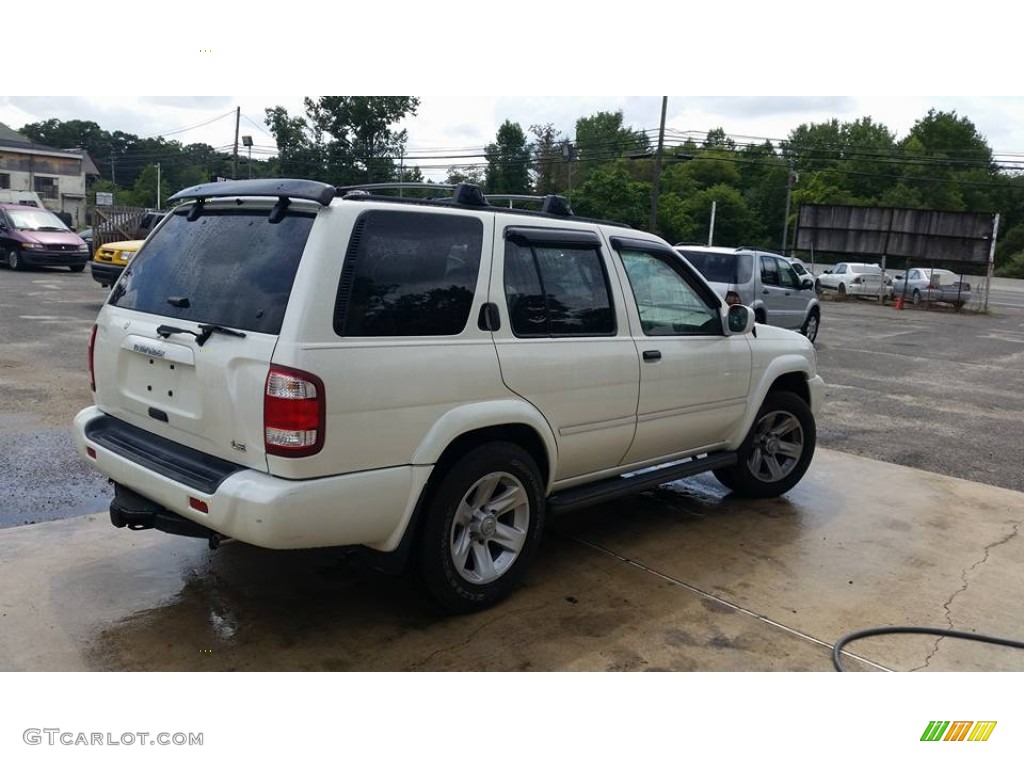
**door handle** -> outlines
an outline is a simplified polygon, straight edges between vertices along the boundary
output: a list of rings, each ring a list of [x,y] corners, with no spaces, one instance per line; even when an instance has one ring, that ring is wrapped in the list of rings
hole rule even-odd
[[[770,293],[769,289],[766,288],[762,290],[764,295],[768,295]]]
[[[661,352],[658,350],[648,350],[643,352],[643,358],[645,362],[651,362],[656,361],[661,359]]]

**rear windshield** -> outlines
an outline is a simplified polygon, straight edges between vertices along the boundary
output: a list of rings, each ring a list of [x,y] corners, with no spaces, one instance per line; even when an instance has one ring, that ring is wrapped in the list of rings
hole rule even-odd
[[[869,274],[881,274],[881,270],[880,266],[871,264],[851,264],[851,269],[854,273]]]
[[[299,261],[314,220],[313,214],[290,213],[277,223],[270,223],[267,210],[210,211],[189,223],[186,208],[171,215],[166,223],[154,233],[130,264],[108,300],[112,305],[170,318],[213,324],[268,334],[279,333]]]
[[[732,284],[742,284],[748,282],[752,275],[752,259],[750,254],[724,254],[684,250],[680,251],[690,264],[702,274],[707,281],[712,282]]]

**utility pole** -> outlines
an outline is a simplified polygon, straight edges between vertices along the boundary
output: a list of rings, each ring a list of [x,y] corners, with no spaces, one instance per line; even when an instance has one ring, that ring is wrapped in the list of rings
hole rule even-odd
[[[788,223],[790,215],[792,186],[797,176],[795,172],[795,160],[791,158],[789,162],[789,166],[787,182],[787,189],[782,247],[781,249],[783,256],[787,256],[788,238]]]
[[[667,105],[667,96],[663,96],[662,104],[658,143],[653,172],[652,200],[649,227],[649,231],[654,233],[656,228],[658,201],[660,190],[660,178],[662,166],[665,124]]]
[[[237,179],[238,150],[240,119],[240,105],[236,110],[236,125],[234,143],[232,175],[232,179]]]
[[[998,235],[1000,219],[1000,214],[996,213],[994,217],[992,235],[986,275],[986,280],[984,292],[984,300],[983,311],[987,313],[989,308],[989,297],[992,279],[994,271],[994,260],[995,256],[996,242]]]
[[[713,246],[713,240],[717,205],[717,201],[712,201],[708,241],[708,247]]]
[[[156,204],[157,211],[161,206],[161,168],[160,163],[156,163],[157,177]]]

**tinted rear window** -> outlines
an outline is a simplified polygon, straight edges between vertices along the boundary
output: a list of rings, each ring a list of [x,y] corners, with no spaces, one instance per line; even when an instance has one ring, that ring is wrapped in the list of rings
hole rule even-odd
[[[344,336],[439,336],[460,334],[467,325],[477,283],[482,251],[483,226],[480,220],[472,216],[402,211],[372,211],[362,215],[357,223],[349,246],[335,310],[335,332]]]
[[[750,281],[752,274],[752,260],[750,254],[731,254],[700,252],[680,251],[689,263],[702,274],[707,281],[712,282],[732,284],[742,284]]]
[[[279,332],[299,261],[314,220],[313,214],[297,213],[286,215],[279,223],[269,223],[267,210],[211,211],[189,223],[184,211],[175,214],[155,233],[131,263],[109,299],[111,305],[171,318],[221,325],[256,332],[275,334]]]

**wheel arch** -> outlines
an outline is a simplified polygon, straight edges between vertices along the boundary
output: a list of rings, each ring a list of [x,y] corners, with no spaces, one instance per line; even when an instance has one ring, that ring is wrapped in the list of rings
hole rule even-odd
[[[404,571],[423,528],[427,509],[440,482],[458,460],[480,446],[492,442],[509,442],[523,448],[535,462],[543,480],[543,493],[546,498],[553,481],[557,450],[553,434],[541,414],[528,403],[521,401],[507,401],[504,408],[496,408],[494,402],[468,404],[452,410],[434,425],[415,452],[412,464],[433,466],[415,497],[395,549],[387,551],[363,548],[361,552],[370,565],[383,571],[394,573]]]

